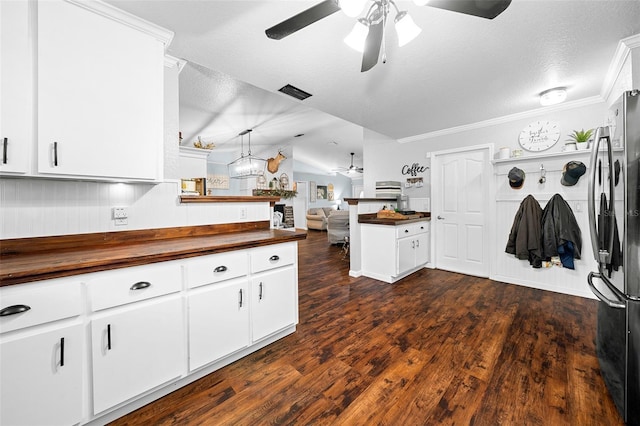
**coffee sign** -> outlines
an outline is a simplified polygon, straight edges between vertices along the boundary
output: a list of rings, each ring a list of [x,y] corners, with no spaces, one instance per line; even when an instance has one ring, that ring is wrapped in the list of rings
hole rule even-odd
[[[422,166],[418,163],[414,163],[410,166],[405,164],[402,168],[402,174],[404,175],[417,176],[418,173],[423,173],[430,168],[427,166]]]

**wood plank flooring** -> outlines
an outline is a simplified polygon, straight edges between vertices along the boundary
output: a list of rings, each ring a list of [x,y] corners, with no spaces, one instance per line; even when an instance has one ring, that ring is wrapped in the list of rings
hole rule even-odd
[[[516,286],[438,270],[422,270],[392,285],[361,277],[348,277],[349,262],[342,260],[341,247],[328,245],[325,232],[309,231],[308,239],[299,243],[299,284],[300,322],[297,332],[116,421],[112,425],[264,425],[291,424],[308,425],[623,425],[603,382],[595,355],[596,301]]]

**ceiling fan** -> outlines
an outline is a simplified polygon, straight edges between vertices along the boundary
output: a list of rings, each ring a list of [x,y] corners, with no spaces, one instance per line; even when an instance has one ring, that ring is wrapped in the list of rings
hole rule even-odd
[[[351,154],[350,152],[351,158],[351,164],[348,168],[344,167],[341,167],[337,169],[335,169],[332,171],[350,174],[357,173],[363,173],[364,169],[361,167],[355,166],[353,163],[354,155],[353,151]]]
[[[331,15],[339,10],[351,17],[357,17],[363,10],[367,2],[371,3],[364,18],[358,19],[353,30],[344,41],[355,49],[363,52],[361,72],[368,71],[376,65],[382,49],[382,61],[386,63],[386,58],[384,41],[385,37],[385,25],[392,6],[396,10],[396,16],[394,20],[400,46],[406,44],[418,35],[421,30],[413,21],[406,11],[401,11],[393,0],[325,0],[279,23],[265,31],[267,37],[277,40],[284,38],[313,23]],[[493,19],[505,10],[512,0],[412,0],[419,6],[426,5],[437,8],[489,19]]]

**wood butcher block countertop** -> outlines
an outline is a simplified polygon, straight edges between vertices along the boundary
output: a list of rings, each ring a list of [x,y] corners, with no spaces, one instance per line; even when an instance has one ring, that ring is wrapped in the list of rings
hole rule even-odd
[[[58,236],[0,240],[0,286],[4,286],[94,272],[217,253],[306,239],[306,230],[277,230],[269,228],[269,221],[247,223],[170,228]]]
[[[417,218],[405,219],[382,218],[378,218],[376,213],[368,214],[362,214],[358,216],[358,223],[363,224],[369,224],[384,225],[393,226],[402,225],[428,220],[430,221],[431,217],[430,212],[419,212],[415,214],[421,216]]]

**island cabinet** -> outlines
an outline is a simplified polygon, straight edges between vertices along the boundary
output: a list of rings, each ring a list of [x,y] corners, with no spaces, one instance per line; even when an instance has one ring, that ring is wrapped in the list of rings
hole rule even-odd
[[[160,263],[103,272],[87,277],[87,292],[92,312],[90,321],[91,339],[93,414],[97,414],[172,380],[179,378],[184,370],[184,324],[183,305],[180,293],[182,288],[181,267],[179,261]]]
[[[391,283],[396,281],[424,266],[429,261],[430,235],[430,224],[428,220],[403,224],[401,220],[391,224],[361,224],[362,257],[363,275]]]
[[[32,284],[24,284],[3,289],[0,293],[0,376],[2,383],[0,387],[0,425],[68,425],[80,423],[82,417],[82,401],[84,357],[84,340],[83,327],[79,317],[82,311],[81,283],[73,279],[59,279]]]

